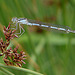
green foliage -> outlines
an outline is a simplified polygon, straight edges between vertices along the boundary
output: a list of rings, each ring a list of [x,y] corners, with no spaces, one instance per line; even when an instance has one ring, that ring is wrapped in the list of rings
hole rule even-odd
[[[24,29],[26,30],[25,32],[20,38],[11,41],[11,45],[13,49],[18,43],[19,45],[20,50],[24,50],[27,54],[27,60],[25,60],[26,64],[22,66],[24,67],[22,68],[27,68],[28,70],[24,72],[20,69],[14,67],[14,70],[12,67],[11,69],[7,67],[6,69],[3,64],[3,66],[0,65],[0,75],[5,75],[5,73],[10,75],[11,72],[11,75],[15,74],[16,75],[30,75],[31,72],[30,70],[34,70],[32,71],[38,72],[37,74],[40,75],[39,73],[43,74],[48,75],[74,75],[75,73],[75,41],[74,36],[75,38],[75,34],[69,33],[71,34],[67,34],[55,32],[44,31],[39,33],[33,30],[33,32],[32,32],[26,29],[31,29],[35,28],[37,30],[35,27],[31,27],[29,28],[29,26],[25,26]],[[0,37],[4,38],[4,36],[1,29],[2,29],[2,25],[8,26],[9,23],[12,18],[15,17],[21,18],[23,17],[31,19],[38,20],[45,22],[49,22],[51,23],[58,24],[71,27],[73,29],[75,29],[75,1],[73,0],[0,0]],[[4,64],[1,56],[0,59],[0,63]],[[31,75],[36,75],[34,72]]]

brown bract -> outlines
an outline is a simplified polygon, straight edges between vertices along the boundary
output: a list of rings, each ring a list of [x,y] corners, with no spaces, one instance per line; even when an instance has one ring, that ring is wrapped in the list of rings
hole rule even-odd
[[[10,23],[6,29],[5,25],[4,28],[3,32],[7,41],[9,41],[14,38],[17,37],[18,37],[18,36],[14,34],[16,30],[11,31],[10,28]]]
[[[17,52],[18,48],[18,47],[17,45],[15,49],[14,47],[14,51],[10,46],[10,49],[7,49],[8,45],[9,47],[10,41],[10,40],[16,37],[17,39],[18,36],[14,34],[16,30],[12,30],[14,31],[10,30],[10,23],[6,29],[5,25],[4,28],[3,32],[5,36],[6,41],[3,41],[2,37],[0,40],[0,50],[2,53],[1,52],[0,56],[3,56],[4,54],[4,58],[3,59],[7,66],[8,65],[12,65],[21,67],[23,62],[25,65],[25,62],[23,60],[27,59],[24,57],[26,57],[25,52],[21,51],[20,53]]]
[[[4,59],[4,62],[8,65],[15,65],[21,67],[23,62],[25,65],[25,62],[23,60],[27,59],[24,57],[26,57],[25,52],[21,51],[20,53],[17,53],[18,47],[17,45],[16,48],[15,47],[13,51],[11,47],[9,47],[11,48],[4,52],[5,55],[3,61]]]

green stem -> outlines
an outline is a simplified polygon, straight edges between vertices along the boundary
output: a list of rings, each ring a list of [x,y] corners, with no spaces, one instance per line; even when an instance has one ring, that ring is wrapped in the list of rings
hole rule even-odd
[[[0,63],[0,67],[8,68],[21,71],[27,72],[32,74],[39,75],[44,75],[42,74],[28,69],[18,67],[12,66],[7,66]]]
[[[5,69],[1,67],[0,66],[0,70],[6,74],[7,75],[14,75],[14,74]]]

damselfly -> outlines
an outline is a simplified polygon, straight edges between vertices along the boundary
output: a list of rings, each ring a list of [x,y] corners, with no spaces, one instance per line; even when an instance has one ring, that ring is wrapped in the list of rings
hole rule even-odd
[[[38,26],[48,28],[57,30],[61,31],[65,31],[67,33],[71,33],[69,32],[75,33],[75,31],[73,30],[71,30],[71,28],[67,26],[64,27],[60,25],[58,25],[47,23],[39,22],[35,20],[31,20],[26,18],[18,18],[14,17],[16,18],[12,18],[13,25],[14,23],[16,27],[16,31],[18,28],[18,24],[19,26],[19,28],[20,32],[15,34],[20,34],[20,36],[26,31],[24,29],[21,25],[21,24],[26,25],[34,26]],[[21,28],[23,31],[24,32],[21,32]]]

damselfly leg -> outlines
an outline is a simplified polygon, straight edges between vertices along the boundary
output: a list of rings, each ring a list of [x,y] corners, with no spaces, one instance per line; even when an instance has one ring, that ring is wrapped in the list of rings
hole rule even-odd
[[[11,22],[12,20],[11,25],[11,29],[16,29],[17,32],[19,28],[19,32],[14,33],[17,34],[18,34],[19,38],[25,31],[21,25],[21,21],[20,23],[16,17],[14,18],[12,18]],[[23,31],[23,32],[22,33],[22,31]]]
[[[20,34],[19,38],[25,31],[19,22],[19,27],[20,33],[16,33],[16,34]],[[23,31],[24,32],[21,31],[22,29]]]

